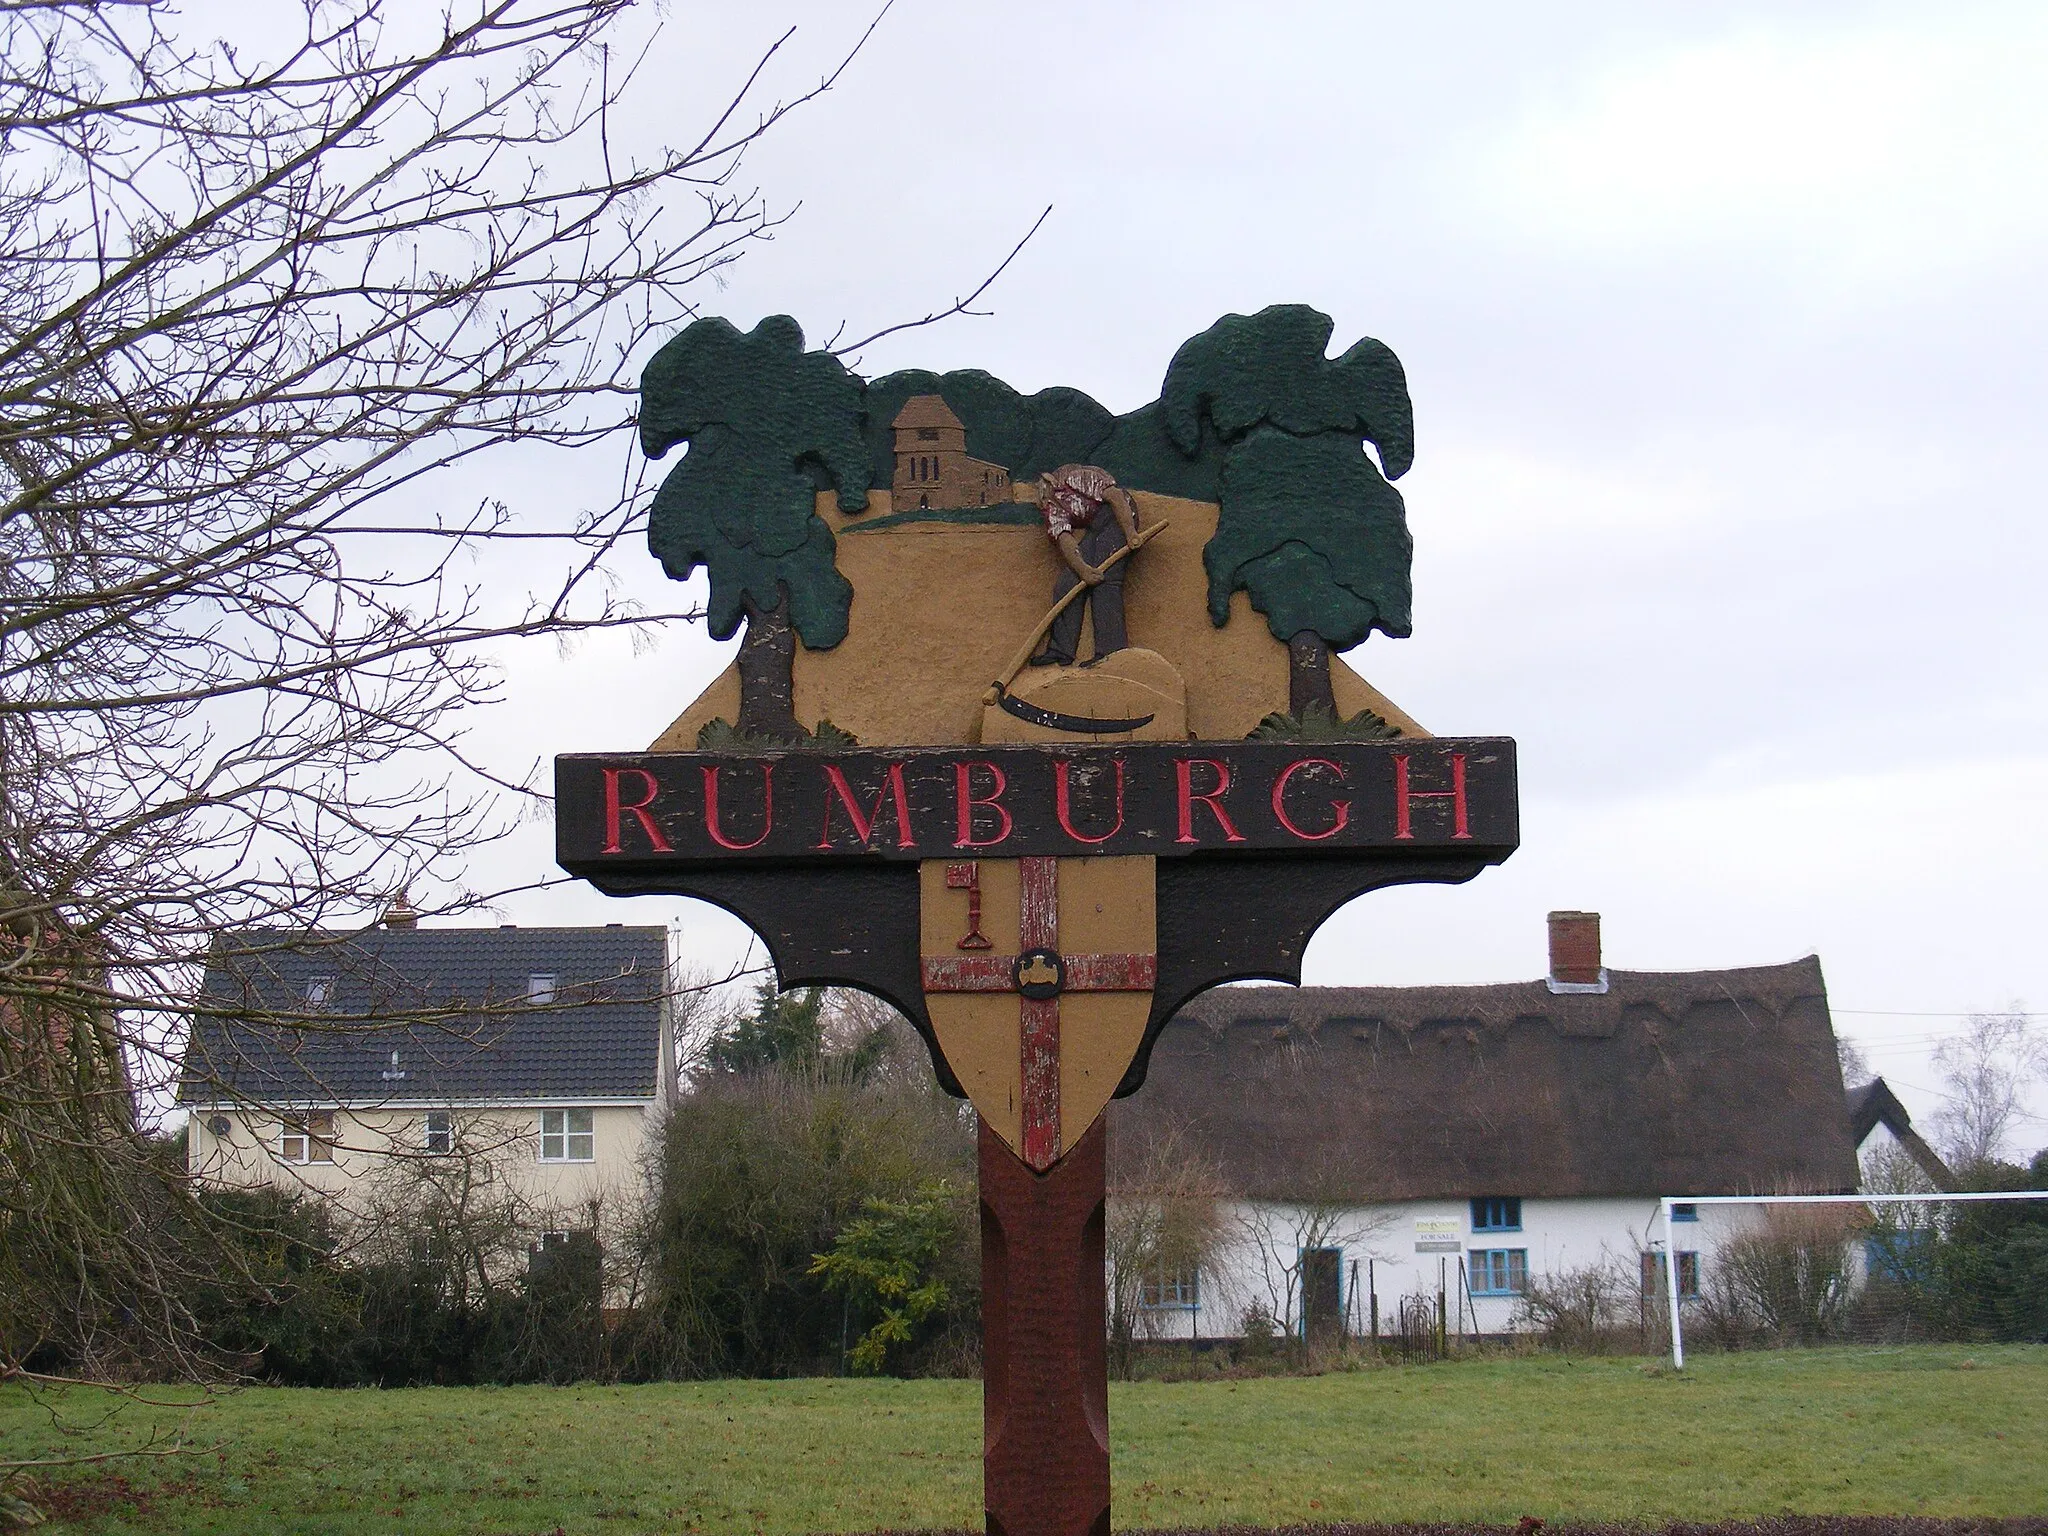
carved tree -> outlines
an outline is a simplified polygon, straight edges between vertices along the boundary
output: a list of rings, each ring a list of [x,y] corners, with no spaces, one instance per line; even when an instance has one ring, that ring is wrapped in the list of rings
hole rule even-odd
[[[685,580],[701,564],[710,574],[707,623],[714,638],[727,639],[747,621],[737,663],[742,690],[737,728],[745,735],[795,741],[804,735],[793,709],[793,664],[796,639],[815,649],[831,648],[844,639],[853,588],[835,568],[835,535],[814,509],[817,490],[835,488],[844,511],[865,508],[871,458],[862,431],[863,384],[828,351],[805,351],[802,329],[788,316],[774,316],[744,334],[724,319],[699,319],[662,347],[642,375],[641,441],[650,458],[686,441],[690,452],[664,479],[650,510],[649,545],[672,579]]]
[[[1388,482],[1409,469],[1413,455],[1412,408],[1400,362],[1382,342],[1363,338],[1334,361],[1325,355],[1334,322],[1307,306],[1289,305],[1224,318],[1180,347],[1166,373],[1161,402],[1168,433],[1183,454],[1197,455],[1206,435],[1224,447],[1218,531],[1205,550],[1212,623],[1227,623],[1231,593],[1245,589],[1275,636],[1290,646],[1290,711],[1298,717],[1314,702],[1334,713],[1328,652],[1358,644],[1374,629],[1399,638],[1410,634],[1410,568],[1412,549],[1402,498]],[[1378,466],[1363,452],[1366,440],[1380,452]]]

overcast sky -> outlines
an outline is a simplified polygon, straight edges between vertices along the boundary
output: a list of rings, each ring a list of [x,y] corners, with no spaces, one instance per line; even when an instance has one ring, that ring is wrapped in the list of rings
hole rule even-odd
[[[1350,663],[1435,731],[1516,736],[1523,770],[1523,849],[1467,887],[1396,889],[1355,902],[1320,932],[1306,966],[1314,984],[1485,982],[1540,974],[1548,909],[1600,910],[1612,966],[1693,970],[1821,956],[1837,1018],[1918,1114],[1933,1109],[1927,1047],[1972,1011],[2048,1001],[2041,881],[2048,838],[2042,452],[2048,13],[2037,6],[1008,4],[899,0],[839,87],[761,145],[746,174],[794,218],[704,302],[741,325],[787,311],[816,339],[914,316],[972,286],[1050,202],[1054,213],[990,296],[991,318],[956,320],[876,346],[859,369],[984,367],[1024,390],[1067,383],[1122,411],[1152,399],[1175,346],[1226,312],[1304,301],[1336,317],[1336,348],[1373,334],[1403,358],[1416,407],[1417,464],[1401,483],[1416,544],[1414,638],[1354,650]],[[500,761],[645,745],[723,663],[730,649],[680,630],[638,656],[622,638],[514,658],[509,706],[478,719],[477,741]],[[788,24],[799,28],[778,68],[785,94],[814,79],[866,24],[843,4],[672,7],[627,139],[693,136],[713,98]],[[687,951],[710,960],[742,953],[744,930],[694,904],[557,889],[506,903],[518,922],[681,919]],[[551,829],[535,824],[476,867],[478,885],[513,884],[549,871]],[[493,488],[517,507],[578,492],[559,465]],[[667,601],[658,568],[634,555],[617,574],[628,589]]]

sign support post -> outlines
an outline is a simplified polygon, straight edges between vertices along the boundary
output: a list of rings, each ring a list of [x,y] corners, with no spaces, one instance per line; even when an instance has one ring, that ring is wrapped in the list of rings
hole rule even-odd
[[[985,1125],[978,1132],[983,1292],[984,1473],[985,1506],[989,1536],[1108,1536],[1110,1503],[1104,1245],[1106,1136],[1099,1120],[1072,1150],[1046,1173],[1037,1174]]]

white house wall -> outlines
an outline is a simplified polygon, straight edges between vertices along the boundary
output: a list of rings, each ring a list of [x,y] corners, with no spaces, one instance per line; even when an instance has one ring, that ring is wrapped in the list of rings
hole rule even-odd
[[[1300,1327],[1299,1252],[1305,1246],[1336,1248],[1346,1331],[1369,1331],[1372,1295],[1377,1294],[1381,1332],[1391,1332],[1403,1296],[1427,1296],[1432,1306],[1442,1277],[1449,1328],[1457,1330],[1461,1305],[1465,1330],[1495,1335],[1513,1330],[1518,1297],[1478,1295],[1462,1301],[1458,1261],[1476,1250],[1525,1249],[1528,1275],[1538,1281],[1593,1266],[1609,1266],[1631,1286],[1636,1285],[1644,1249],[1663,1250],[1664,1237],[1657,1199],[1522,1199],[1520,1231],[1473,1231],[1470,1200],[1418,1201],[1339,1210],[1247,1201],[1227,1208],[1225,1240],[1212,1267],[1201,1276],[1199,1306],[1146,1309],[1140,1317],[1140,1335],[1161,1340],[1241,1336],[1246,1309],[1258,1304],[1290,1331]],[[1701,1252],[1709,1264],[1718,1245],[1756,1219],[1754,1208],[1701,1206],[1698,1221],[1676,1223],[1678,1251]],[[1455,1241],[1455,1252],[1416,1251],[1420,1242]]]
[[[595,1199],[614,1212],[639,1205],[647,1196],[646,1164],[656,1115],[649,1104],[599,1106],[563,1105],[451,1109],[458,1152],[489,1171],[483,1177],[541,1217],[568,1227],[588,1224],[583,1217]],[[443,1160],[424,1151],[426,1107],[378,1107],[335,1110],[332,1161],[289,1161],[279,1155],[280,1138],[291,1129],[277,1110],[196,1108],[188,1120],[188,1166],[201,1182],[222,1187],[266,1187],[324,1195],[356,1215],[373,1206],[385,1181],[406,1171],[409,1164],[438,1164]],[[540,1161],[541,1108],[591,1108],[595,1158],[586,1162]],[[228,1121],[227,1137],[216,1136],[210,1126],[216,1118]]]

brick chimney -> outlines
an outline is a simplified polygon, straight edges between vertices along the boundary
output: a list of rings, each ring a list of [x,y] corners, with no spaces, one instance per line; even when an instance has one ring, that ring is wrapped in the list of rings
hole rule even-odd
[[[409,930],[418,928],[418,912],[410,905],[408,892],[401,890],[392,898],[381,919],[382,926],[388,930]]]
[[[1548,986],[1553,993],[1578,992],[1605,992],[1608,987],[1608,974],[1601,961],[1600,918],[1597,912],[1553,911],[1548,914],[1549,956]]]

